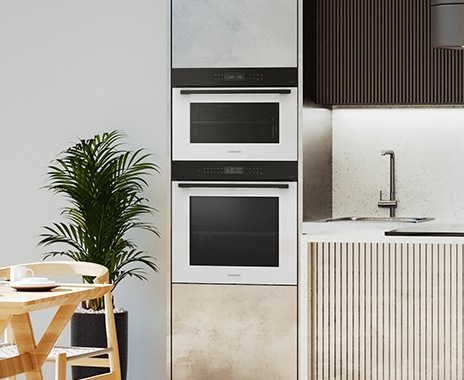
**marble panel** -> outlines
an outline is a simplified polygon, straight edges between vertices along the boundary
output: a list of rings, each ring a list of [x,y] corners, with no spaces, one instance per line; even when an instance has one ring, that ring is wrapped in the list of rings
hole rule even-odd
[[[172,68],[207,67],[297,67],[297,0],[233,0],[172,0]]]
[[[388,216],[389,209],[379,208],[377,204],[380,197],[380,189],[386,198],[389,191],[389,159],[380,155],[382,149],[391,149],[395,152],[396,164],[396,195],[398,202],[396,216],[421,216],[434,217],[438,220],[464,222],[464,197],[462,196],[464,184],[464,109],[459,107],[440,108],[393,108],[333,109],[333,216],[360,215]]]

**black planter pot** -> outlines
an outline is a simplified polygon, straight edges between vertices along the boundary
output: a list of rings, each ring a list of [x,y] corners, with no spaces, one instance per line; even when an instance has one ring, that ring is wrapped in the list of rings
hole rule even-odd
[[[71,345],[85,347],[106,347],[105,315],[102,313],[97,314],[93,313],[75,313],[71,320]],[[127,376],[128,342],[128,311],[115,313],[115,318],[121,369],[122,380],[126,380]],[[72,379],[80,379],[108,372],[108,369],[103,368],[72,366]]]

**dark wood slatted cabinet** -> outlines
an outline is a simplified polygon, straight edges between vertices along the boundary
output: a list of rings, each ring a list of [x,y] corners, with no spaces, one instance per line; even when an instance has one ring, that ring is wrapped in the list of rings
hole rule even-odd
[[[304,101],[325,105],[464,105],[464,50],[432,49],[430,45],[430,5],[428,0],[304,0],[304,51]]]

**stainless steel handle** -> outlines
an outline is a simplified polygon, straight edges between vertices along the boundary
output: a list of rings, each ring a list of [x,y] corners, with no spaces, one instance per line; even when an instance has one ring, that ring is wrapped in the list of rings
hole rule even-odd
[[[284,189],[288,189],[289,185],[284,183],[280,184],[227,184],[217,183],[219,184],[211,183],[179,183],[178,186],[180,188],[267,188]]]
[[[218,89],[216,90],[212,89],[204,90],[198,89],[200,90],[181,90],[180,93],[181,95],[212,94],[291,94],[291,89],[252,89],[248,90],[238,89],[222,89],[224,90]]]

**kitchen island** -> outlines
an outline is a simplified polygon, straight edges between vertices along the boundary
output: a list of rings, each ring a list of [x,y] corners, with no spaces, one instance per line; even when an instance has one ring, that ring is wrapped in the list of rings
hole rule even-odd
[[[406,223],[315,222],[304,224],[300,262],[301,266],[301,284],[304,289],[300,295],[302,303],[300,319],[309,322],[301,328],[301,334],[308,338],[300,345],[305,355],[308,378],[382,378],[389,379],[418,378],[422,379],[435,378],[455,379],[463,377],[463,276],[464,263],[463,256],[464,238],[456,236],[385,236],[385,231],[412,226]],[[428,226],[433,226],[434,222],[426,222]]]

